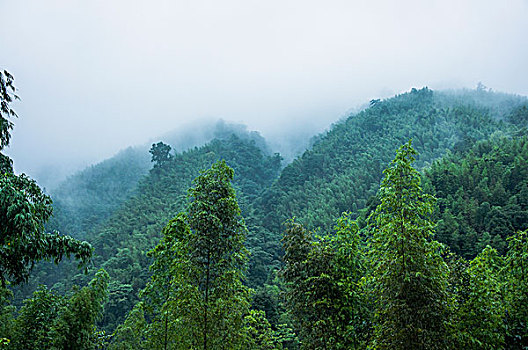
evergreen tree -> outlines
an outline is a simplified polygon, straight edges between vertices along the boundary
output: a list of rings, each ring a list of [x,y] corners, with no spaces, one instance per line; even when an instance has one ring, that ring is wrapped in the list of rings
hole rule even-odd
[[[400,147],[395,158],[384,172],[384,177],[379,193],[380,203],[368,219],[369,228],[373,235],[370,245],[372,268],[371,285],[375,303],[375,332],[372,346],[379,349],[444,349],[448,347],[447,332],[448,308],[447,281],[447,267],[440,255],[440,244],[432,240],[435,225],[429,218],[433,211],[434,197],[422,193],[419,174],[412,166],[416,153],[409,142]]]

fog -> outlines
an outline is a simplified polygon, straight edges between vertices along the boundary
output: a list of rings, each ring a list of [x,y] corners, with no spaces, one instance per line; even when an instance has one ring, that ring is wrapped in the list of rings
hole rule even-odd
[[[62,176],[89,164],[100,161],[131,145],[144,144],[172,130],[181,129],[195,121],[223,119],[230,122],[246,124],[250,130],[256,130],[278,147],[290,147],[289,138],[304,140],[310,135],[320,132],[372,98],[383,98],[417,87],[428,86],[433,89],[475,87],[479,81],[494,90],[528,95],[528,0],[382,1],[229,0],[221,1],[46,0],[5,1],[0,1],[0,67],[13,73],[21,100],[12,105],[20,117],[15,120],[12,142],[6,153],[14,159],[16,172],[25,172],[39,179]]]

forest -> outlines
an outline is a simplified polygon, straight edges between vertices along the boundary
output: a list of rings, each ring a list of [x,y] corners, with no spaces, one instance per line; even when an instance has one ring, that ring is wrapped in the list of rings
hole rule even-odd
[[[381,100],[372,100],[367,108],[333,124],[328,131],[313,137],[310,146],[289,163],[271,149],[261,134],[220,122],[202,143],[169,144],[170,140],[159,140],[148,149],[131,148],[73,175],[48,192],[27,175],[14,173],[13,160],[1,153],[10,143],[16,115],[11,103],[18,98],[13,76],[4,70],[0,74],[0,349],[471,349],[528,349],[528,98],[480,88],[474,90],[436,91],[424,87]]]

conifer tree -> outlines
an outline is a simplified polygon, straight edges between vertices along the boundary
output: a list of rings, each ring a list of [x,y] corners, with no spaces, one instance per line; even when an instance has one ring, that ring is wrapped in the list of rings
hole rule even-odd
[[[440,255],[440,244],[432,240],[435,225],[430,219],[433,210],[434,198],[423,193],[420,184],[420,175],[412,166],[416,153],[409,142],[400,147],[395,158],[384,172],[384,178],[378,195],[381,202],[370,216],[368,220],[372,236],[370,247],[372,268],[371,285],[375,303],[375,326],[373,344],[374,348],[383,349],[444,349],[448,347],[446,334],[448,314],[447,275],[447,267]]]
[[[249,306],[249,290],[243,283],[247,261],[247,251],[244,245],[247,233],[231,182],[235,173],[223,160],[213,164],[211,168],[199,176],[194,182],[195,186],[189,191],[192,200],[188,210],[189,235],[186,239],[184,245],[191,266],[189,280],[184,282],[191,283],[198,297],[195,301],[199,307],[196,311],[200,316],[199,333],[201,340],[199,348],[208,349],[233,348],[242,341],[243,317]]]

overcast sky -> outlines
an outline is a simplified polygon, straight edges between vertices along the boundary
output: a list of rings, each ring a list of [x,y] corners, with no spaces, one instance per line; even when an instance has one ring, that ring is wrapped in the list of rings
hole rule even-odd
[[[528,95],[528,0],[355,1],[263,0],[168,1],[100,0],[0,0],[0,68],[9,70],[14,76],[22,100],[12,106],[19,113],[8,154],[14,158],[16,170],[34,175],[44,166],[71,169],[107,158],[128,145],[145,143],[157,136],[195,120],[220,117],[228,121],[241,122],[269,137],[288,131],[309,130],[320,131],[358,106],[373,98],[381,98],[426,85],[434,89],[466,87],[474,88],[479,81],[495,90]]]

